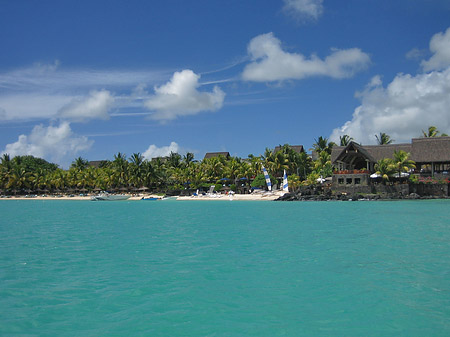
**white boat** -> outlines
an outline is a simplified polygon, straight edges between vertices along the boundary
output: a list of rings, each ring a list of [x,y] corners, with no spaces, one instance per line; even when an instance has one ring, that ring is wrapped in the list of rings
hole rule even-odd
[[[130,196],[124,195],[123,194],[119,195],[115,195],[107,193],[100,193],[99,195],[93,196],[91,198],[92,201],[115,201],[126,200],[130,198]]]
[[[160,200],[166,201],[173,200],[177,200],[178,197],[176,196],[167,196],[169,197],[164,197]]]

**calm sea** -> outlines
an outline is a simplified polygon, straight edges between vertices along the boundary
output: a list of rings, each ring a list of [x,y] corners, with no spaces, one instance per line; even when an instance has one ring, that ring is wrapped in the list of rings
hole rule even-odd
[[[92,202],[84,201],[9,201],[0,201],[0,336],[324,336],[450,336],[450,200],[371,202],[315,202],[159,201]]]

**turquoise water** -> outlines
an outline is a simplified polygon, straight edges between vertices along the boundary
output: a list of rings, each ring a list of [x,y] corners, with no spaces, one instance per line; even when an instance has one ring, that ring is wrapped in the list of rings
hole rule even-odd
[[[450,200],[374,202],[297,202],[161,201],[149,202],[135,201],[115,202],[9,200],[0,202],[0,336],[450,336]]]

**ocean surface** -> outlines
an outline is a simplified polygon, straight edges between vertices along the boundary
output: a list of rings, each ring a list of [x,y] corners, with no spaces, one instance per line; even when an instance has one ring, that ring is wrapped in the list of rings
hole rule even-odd
[[[0,336],[244,336],[450,336],[450,200],[369,202],[304,202],[198,201],[122,201],[116,202],[12,200],[0,201]]]

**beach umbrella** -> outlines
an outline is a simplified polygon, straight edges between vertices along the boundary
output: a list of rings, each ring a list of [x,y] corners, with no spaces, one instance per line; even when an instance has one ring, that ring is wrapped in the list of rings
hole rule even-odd
[[[403,172],[399,173],[401,174],[399,175],[398,171],[397,173],[393,174],[393,177],[396,178],[403,177],[401,178],[406,177],[410,176],[409,175],[409,173]]]

